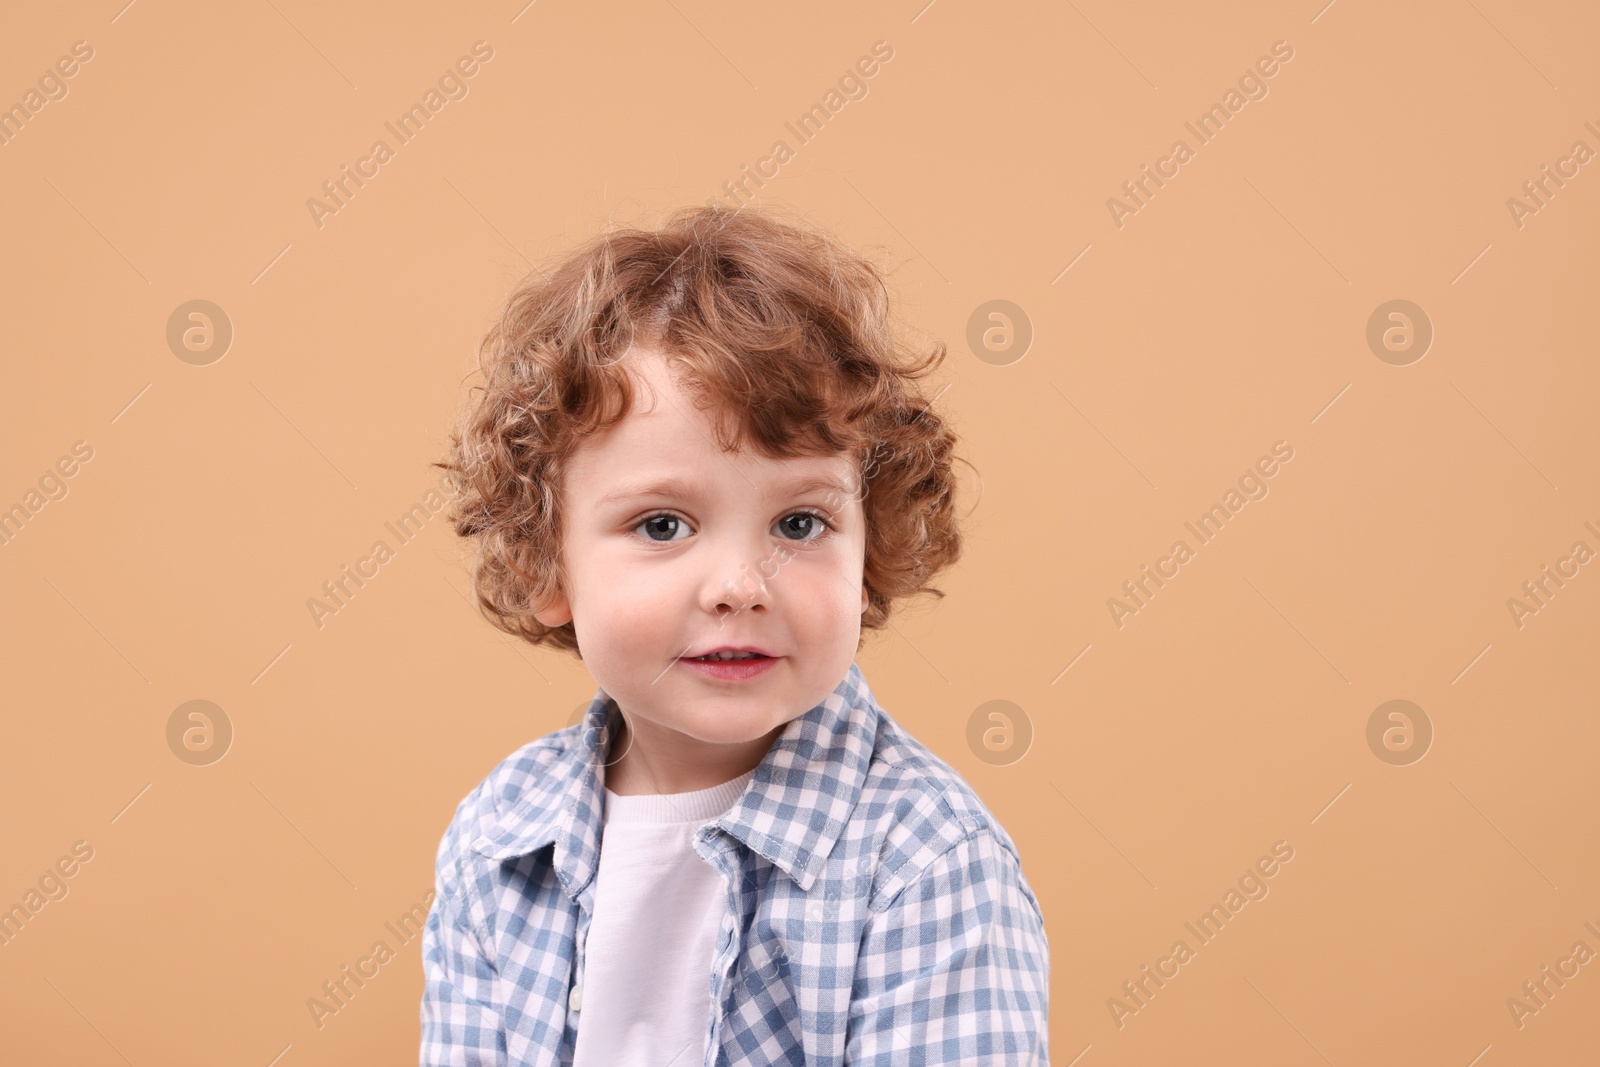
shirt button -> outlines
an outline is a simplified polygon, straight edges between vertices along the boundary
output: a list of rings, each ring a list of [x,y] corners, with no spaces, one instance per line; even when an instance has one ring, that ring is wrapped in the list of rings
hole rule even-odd
[[[580,1011],[582,1006],[583,992],[582,984],[574,985],[569,995],[569,1010],[576,1011]]]
[[[490,839],[486,836],[480,836],[473,844],[474,850],[483,850],[488,848],[490,844]]]

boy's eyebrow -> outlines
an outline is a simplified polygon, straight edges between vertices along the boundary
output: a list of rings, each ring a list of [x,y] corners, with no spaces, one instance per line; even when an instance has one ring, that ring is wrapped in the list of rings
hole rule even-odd
[[[662,496],[684,498],[694,498],[697,494],[697,489],[684,480],[676,477],[667,477],[655,481],[625,484],[598,498],[597,507],[634,498]],[[831,491],[848,498],[852,491],[832,476],[811,475],[798,477],[782,487],[779,495],[788,496],[799,495],[817,491]]]

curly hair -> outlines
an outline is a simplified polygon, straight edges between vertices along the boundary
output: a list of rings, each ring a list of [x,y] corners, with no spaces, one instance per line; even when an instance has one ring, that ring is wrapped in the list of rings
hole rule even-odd
[[[479,349],[482,397],[469,404],[452,431],[444,468],[456,488],[447,520],[478,547],[473,579],[480,609],[495,626],[534,645],[551,645],[581,656],[572,621],[550,628],[533,617],[553,592],[568,588],[561,552],[563,472],[582,439],[618,423],[630,410],[635,382],[621,360],[634,344],[660,348],[684,373],[681,380],[714,424],[717,445],[726,451],[750,447],[771,458],[854,454],[866,522],[863,631],[883,628],[895,601],[921,593],[944,596],[929,580],[961,557],[961,538],[953,505],[955,435],[916,386],[947,354],[942,341],[920,356],[901,345],[891,324],[887,288],[878,268],[821,230],[744,207],[734,210],[714,205],[677,209],[658,230],[622,229],[595,236],[544,275],[531,275],[512,292]]]

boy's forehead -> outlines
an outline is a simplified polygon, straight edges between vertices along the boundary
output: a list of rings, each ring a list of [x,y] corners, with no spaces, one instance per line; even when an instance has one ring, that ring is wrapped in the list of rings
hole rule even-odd
[[[689,416],[669,411],[664,416],[658,411],[634,421],[631,412],[621,423],[579,445],[570,465],[591,498],[613,493],[618,485],[638,485],[655,482],[675,482],[685,486],[725,484],[752,491],[826,480],[848,491],[853,463],[847,454],[773,457],[747,447],[725,452],[715,441],[708,425],[691,425]]]
[[[833,480],[848,489],[854,462],[847,454],[772,457],[745,446],[727,453],[717,444],[712,420],[671,372],[658,351],[629,356],[635,387],[628,412],[619,423],[579,443],[570,463],[586,496],[597,499],[615,495],[619,488],[672,481],[687,485],[723,482],[731,479],[749,489],[787,486],[808,480]]]
[[[632,393],[628,411],[619,422],[579,445],[596,454],[644,447],[659,455],[715,453],[734,456],[741,462],[766,463],[790,467],[813,466],[820,462],[826,464],[831,457],[769,457],[742,444],[735,453],[724,453],[716,441],[711,413],[701,406],[706,402],[684,382],[679,366],[669,366],[667,357],[655,349],[631,349],[621,364],[630,372]]]

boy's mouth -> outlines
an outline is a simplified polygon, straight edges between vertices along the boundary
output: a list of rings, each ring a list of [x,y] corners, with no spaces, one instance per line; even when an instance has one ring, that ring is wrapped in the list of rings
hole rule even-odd
[[[680,657],[705,662],[712,662],[754,658],[776,658],[758,648],[749,646],[738,648],[726,646],[690,656]]]
[[[721,650],[692,657],[680,657],[681,662],[695,672],[720,681],[742,681],[755,678],[773,667],[780,658],[763,653],[747,650]]]

